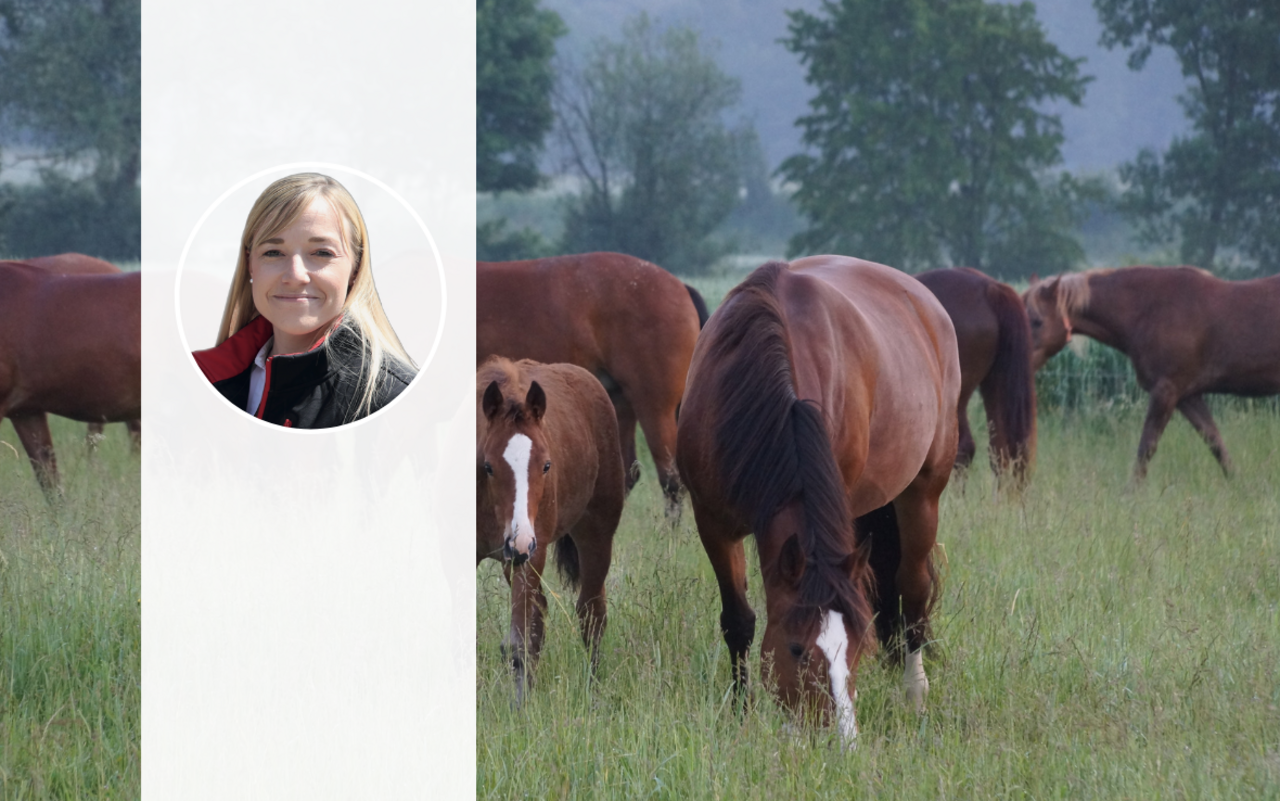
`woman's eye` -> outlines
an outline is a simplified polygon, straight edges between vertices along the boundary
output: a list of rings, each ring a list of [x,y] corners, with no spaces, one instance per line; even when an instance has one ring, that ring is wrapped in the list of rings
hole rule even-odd
[[[316,252],[315,255],[316,255],[328,258],[333,258],[336,254],[332,251],[327,249],[323,249]]]
[[[277,249],[270,249],[261,254],[265,257],[277,257],[281,255],[281,252]]]

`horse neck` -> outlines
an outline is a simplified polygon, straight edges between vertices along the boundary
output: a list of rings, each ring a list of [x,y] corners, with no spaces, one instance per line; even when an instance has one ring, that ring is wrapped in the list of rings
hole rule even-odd
[[[1068,316],[1074,333],[1085,335],[1103,344],[1125,352],[1126,335],[1131,325],[1132,307],[1130,302],[1131,291],[1126,282],[1116,280],[1116,273],[1089,277],[1090,294],[1088,303],[1084,308],[1071,311]]]

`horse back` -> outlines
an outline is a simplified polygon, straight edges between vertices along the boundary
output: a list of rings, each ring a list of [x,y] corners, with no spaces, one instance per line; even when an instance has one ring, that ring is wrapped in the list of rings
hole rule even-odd
[[[829,412],[834,439],[854,446],[860,434],[856,426],[865,425],[866,446],[857,444],[851,452],[866,452],[860,472],[870,477],[853,491],[855,516],[879,507],[903,491],[921,472],[949,474],[954,458],[959,429],[955,411],[961,380],[955,330],[940,301],[919,282],[890,267],[845,257],[823,256],[797,260],[782,285],[795,362],[797,395],[817,399]],[[842,376],[842,381],[832,381],[825,376]],[[812,283],[802,291],[796,290],[807,281]]]
[[[531,359],[545,363],[568,362],[595,372],[645,354],[676,355],[683,373],[699,331],[698,313],[684,284],[665,270],[641,259],[614,253],[592,253],[527,261],[477,264],[477,357],[480,362],[492,355]]]
[[[27,263],[55,274],[64,275],[117,274],[122,271],[115,265],[110,262],[83,254],[71,252],[48,256],[26,259]]]
[[[0,270],[4,324],[5,354],[11,379],[7,392],[10,411],[27,410],[49,412],[79,420],[110,421],[136,419],[140,414],[141,309],[140,302],[141,277],[137,272],[111,275],[54,275],[38,268],[16,269],[7,266]]]
[[[1280,275],[1244,281],[1226,281],[1196,268],[1127,267],[1089,276],[1090,301],[1083,314],[1114,330],[1115,342],[1108,342],[1130,356],[1141,383],[1148,388],[1160,378],[1171,378],[1185,392],[1222,392],[1245,395],[1265,395],[1280,392],[1280,327],[1274,324],[1280,304]],[[1082,333],[1092,333],[1081,325]]]

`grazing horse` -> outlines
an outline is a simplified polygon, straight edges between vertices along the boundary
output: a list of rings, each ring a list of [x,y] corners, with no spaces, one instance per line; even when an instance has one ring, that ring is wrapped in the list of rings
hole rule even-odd
[[[140,300],[141,278],[139,274],[57,276],[23,262],[0,262],[0,418],[9,416],[32,463],[36,476],[47,495],[55,491],[59,484],[55,455],[46,416],[50,413],[86,422],[126,422],[140,418]]]
[[[690,494],[699,534],[719,583],[722,605],[721,624],[739,697],[747,685],[746,656],[755,633],[755,614],[747,600],[743,539],[754,531],[763,576],[767,616],[762,648],[765,675],[772,678],[785,705],[829,722],[833,714],[844,741],[851,742],[857,731],[850,686],[874,618],[878,637],[905,658],[904,682],[909,700],[921,710],[929,687],[922,660],[930,611],[939,591],[932,559],[940,496],[952,472],[957,443],[956,406],[961,380],[954,329],[938,300],[916,280],[887,266],[840,256],[815,256],[790,263],[766,263],[735,288],[711,317],[696,348],[681,409],[677,453],[681,476]]]
[[[988,420],[990,464],[997,477],[1011,471],[1016,484],[1024,484],[1034,462],[1036,439],[1036,401],[1031,357],[1031,332],[1026,310],[1016,290],[968,267],[924,272],[914,276],[938,298],[955,326],[961,369],[961,389],[958,403],[959,437],[956,467],[963,468],[972,463],[976,448],[968,418],[968,404],[976,388],[980,391]]]
[[[700,328],[693,291],[674,276],[649,262],[617,253],[592,253],[527,261],[477,264],[477,363],[493,355],[575,364],[593,373],[605,387],[615,407],[629,491],[639,477],[634,428],[638,421],[651,451],[665,497],[669,520],[679,516],[681,492],[675,461],[676,410],[684,388],[685,377]]]
[[[1220,279],[1198,268],[1136,266],[1063,275],[1034,283],[1023,295],[1031,321],[1035,345],[1033,363],[1037,369],[1064,347],[1074,330],[1122,352],[1132,361],[1139,385],[1151,395],[1134,466],[1134,480],[1143,479],[1160,437],[1176,407],[1205,440],[1226,475],[1232,473],[1232,463],[1203,395],[1208,392],[1260,397],[1280,392],[1280,276],[1233,282]]]
[[[511,627],[504,649],[512,661],[518,699],[523,699],[541,648],[546,600],[541,587],[548,546],[555,541],[557,567],[570,585],[579,587],[577,609],[583,638],[591,654],[593,669],[598,660],[598,645],[606,624],[605,579],[611,562],[612,542],[626,494],[615,416],[607,394],[597,380],[584,369],[568,364],[545,365],[526,360],[514,363],[501,357],[483,363],[477,373],[477,567],[484,558],[501,559],[511,590]]]
[[[118,274],[122,272],[118,267],[110,262],[83,254],[71,252],[49,256],[26,259],[26,263],[46,270],[51,273],[59,275],[103,275]],[[88,422],[86,441],[91,451],[95,450],[104,437],[104,425],[100,422]],[[135,450],[140,447],[140,421],[134,420],[125,423]]]

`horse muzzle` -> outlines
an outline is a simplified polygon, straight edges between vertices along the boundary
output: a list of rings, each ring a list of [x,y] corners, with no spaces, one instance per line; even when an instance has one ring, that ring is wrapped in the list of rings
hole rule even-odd
[[[531,558],[537,549],[537,541],[532,532],[525,532],[518,529],[505,539],[503,549],[503,556],[505,560],[510,560],[514,567],[519,567]]]

